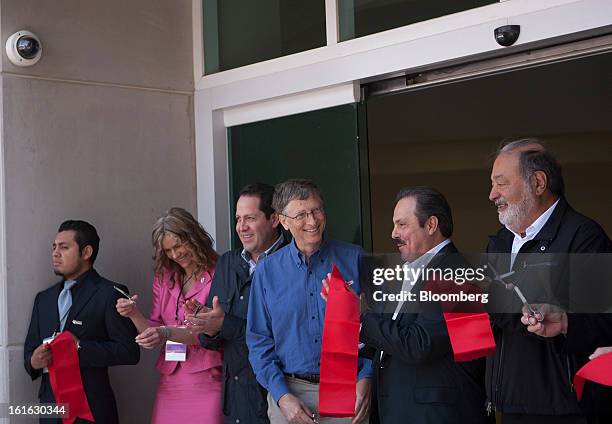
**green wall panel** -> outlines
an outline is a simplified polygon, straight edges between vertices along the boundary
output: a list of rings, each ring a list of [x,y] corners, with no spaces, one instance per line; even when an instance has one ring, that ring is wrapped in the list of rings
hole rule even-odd
[[[306,178],[315,181],[323,193],[327,218],[327,236],[362,245],[368,250],[370,242],[369,185],[366,160],[367,136],[358,137],[360,129],[364,133],[365,124],[359,117],[365,117],[360,104],[341,106],[228,128],[229,158],[231,213],[233,218],[236,196],[240,189],[247,184],[258,181],[274,185],[290,178]],[[234,235],[233,245],[239,245]]]

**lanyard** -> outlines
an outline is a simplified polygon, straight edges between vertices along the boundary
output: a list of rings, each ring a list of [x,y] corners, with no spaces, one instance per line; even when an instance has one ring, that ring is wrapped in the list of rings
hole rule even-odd
[[[178,326],[179,323],[179,302],[182,295],[185,300],[185,296],[183,294],[184,287],[186,286],[189,281],[195,277],[195,272],[190,278],[183,281],[181,281],[179,294],[177,297],[177,299],[175,311],[175,320]]]
[[[178,293],[177,299],[175,313],[175,319],[177,326],[179,323],[179,314],[178,316],[179,310],[179,303],[180,299],[183,294],[183,287],[184,289],[185,282],[181,281],[179,295]]]
[[[184,290],[186,283],[187,285],[187,280],[185,280],[181,279],[181,289],[179,290],[179,294],[176,298],[176,308],[174,312],[174,321],[175,319],[177,325],[179,324],[178,319],[178,306],[180,299],[181,301],[181,296],[183,296],[183,288]]]

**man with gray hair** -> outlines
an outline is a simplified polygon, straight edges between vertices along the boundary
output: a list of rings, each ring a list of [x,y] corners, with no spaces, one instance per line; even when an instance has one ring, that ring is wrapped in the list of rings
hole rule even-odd
[[[568,305],[568,294],[571,290],[567,267],[542,255],[549,253],[559,255],[573,253],[612,253],[612,243],[602,228],[595,222],[572,209],[564,197],[564,184],[561,168],[555,158],[538,139],[529,138],[516,140],[503,145],[498,151],[492,169],[490,199],[496,206],[500,223],[505,226],[491,237],[487,249],[491,262],[499,273],[513,272],[513,283],[520,287],[530,301],[538,300],[547,289],[553,288],[555,299]],[[585,352],[592,352],[602,340],[603,334],[595,334],[588,320],[597,319],[595,314],[569,314],[560,309],[553,310],[550,305],[534,305],[537,314],[521,313],[522,304],[514,292],[497,285],[491,285],[491,305],[504,305],[504,309],[491,314],[497,345],[496,352],[487,362],[487,392],[489,407],[501,414],[501,423],[586,423],[589,410],[577,402],[572,383],[574,374],[587,360]],[[553,340],[541,337],[554,336]]]
[[[268,390],[268,414],[272,424],[298,423],[307,424],[316,421],[319,390],[319,374],[325,303],[319,295],[323,282],[334,263],[347,281],[353,281],[355,290],[359,293],[359,262],[364,252],[359,246],[329,239],[324,236],[326,220],[322,196],[317,186],[311,180],[293,179],[277,185],[274,192],[273,206],[283,227],[291,233],[293,240],[274,254],[262,260],[255,270],[248,309],[246,338],[249,351],[249,358],[258,382]],[[358,423],[366,419],[369,411],[371,367],[370,360],[360,360],[358,376],[354,423]],[[320,418],[319,423],[348,423],[351,419],[333,418]]]

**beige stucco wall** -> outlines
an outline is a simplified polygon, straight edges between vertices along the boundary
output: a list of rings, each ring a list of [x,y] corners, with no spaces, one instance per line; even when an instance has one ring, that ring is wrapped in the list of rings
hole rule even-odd
[[[96,226],[101,237],[101,249],[95,267],[105,276],[128,285],[132,292],[141,292],[146,311],[150,302],[151,266],[150,229],[156,217],[170,206],[181,206],[195,212],[196,198],[193,125],[192,5],[190,1],[145,0],[92,2],[76,0],[2,0],[0,4],[2,47],[10,34],[21,29],[30,29],[42,39],[44,54],[38,65],[27,68],[13,67],[2,52],[1,96],[3,197],[2,201],[5,218],[1,229],[6,241],[0,249],[0,403],[35,402],[39,381],[31,382],[23,367],[23,344],[35,294],[57,280],[50,270],[50,245],[60,221],[70,218],[86,219]],[[154,368],[155,353],[144,351],[139,366],[113,368],[111,374],[123,422],[146,423],[149,419],[157,378]]]

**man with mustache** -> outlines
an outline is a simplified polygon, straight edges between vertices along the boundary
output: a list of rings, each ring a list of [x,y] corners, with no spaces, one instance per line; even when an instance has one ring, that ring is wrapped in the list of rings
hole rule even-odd
[[[567,304],[570,285],[566,262],[558,259],[568,253],[603,253],[612,251],[610,239],[597,223],[573,210],[564,197],[564,182],[560,167],[555,158],[538,139],[520,139],[505,144],[498,150],[491,174],[492,186],[489,197],[497,208],[500,223],[505,226],[496,235],[491,237],[487,249],[491,262],[499,273],[515,272],[513,281],[532,303],[542,298],[545,304],[552,299]],[[521,316],[522,305],[514,291],[507,290],[498,285],[491,285],[491,305],[498,305],[491,315],[497,344],[495,355],[487,361],[487,393],[490,406],[501,415],[501,424],[524,423],[587,423],[587,411],[578,404],[572,385],[574,374],[587,360],[586,356],[595,349],[602,338],[588,321],[596,316],[567,314],[547,304],[537,311],[544,314],[544,321],[540,322],[526,314]],[[597,318],[597,328],[612,328]],[[555,339],[546,339],[530,333],[553,336]],[[558,255],[551,260],[547,253]]]
[[[437,303],[429,305],[418,301],[406,301],[391,305],[395,313],[378,313],[370,310],[362,315],[362,326],[359,339],[369,347],[376,349],[374,356],[376,409],[372,415],[382,424],[410,423],[415,424],[459,424],[466,423],[477,424],[486,422],[484,382],[484,359],[457,364],[454,360],[445,321],[440,307]],[[453,224],[451,209],[443,195],[434,189],[427,187],[404,188],[398,193],[394,212],[392,237],[406,266],[414,269],[449,270],[466,269],[470,267],[452,242]],[[413,294],[428,290],[426,278],[418,278],[417,281],[404,280],[402,290],[408,290]]]

